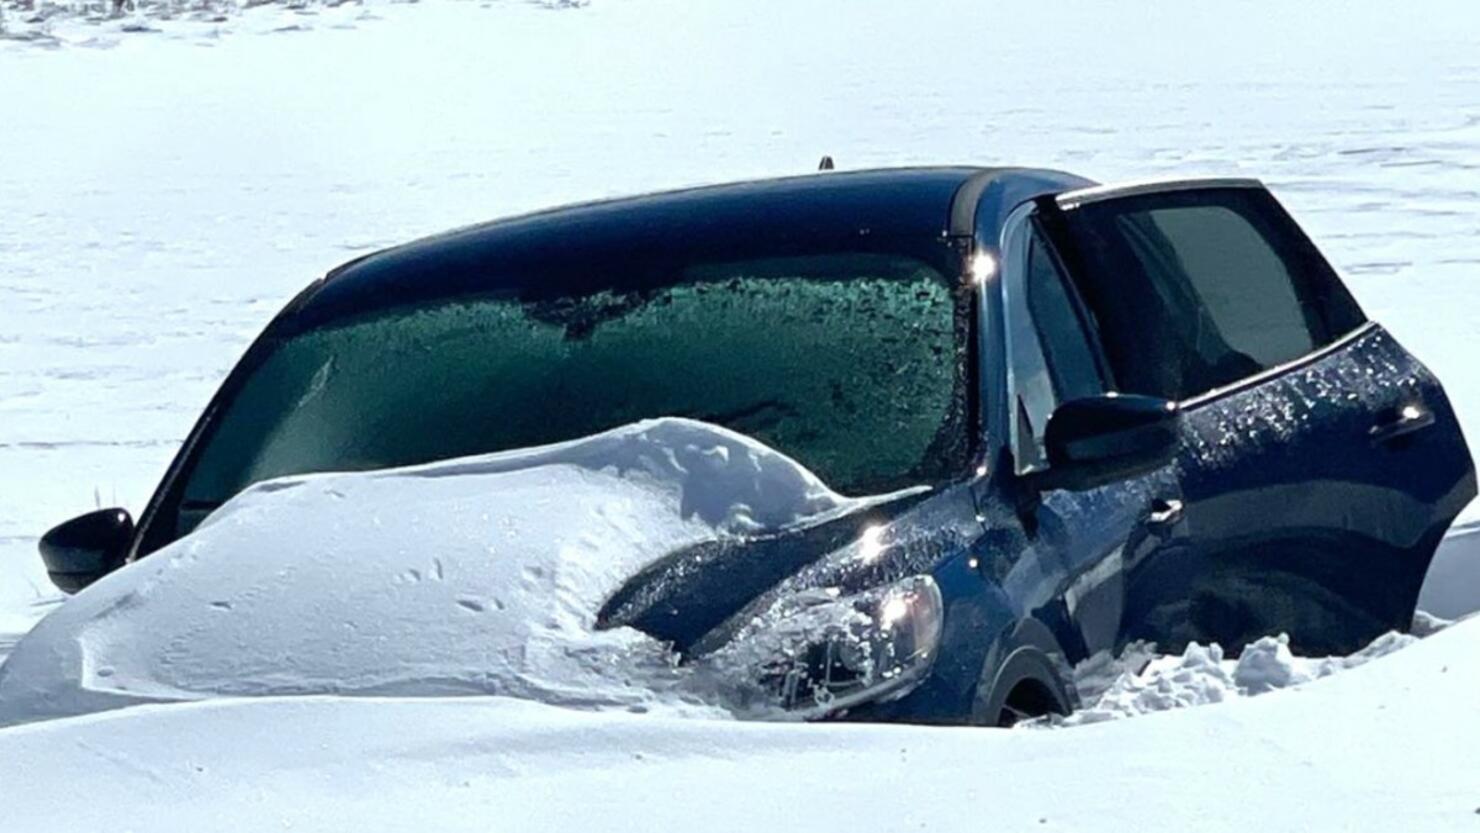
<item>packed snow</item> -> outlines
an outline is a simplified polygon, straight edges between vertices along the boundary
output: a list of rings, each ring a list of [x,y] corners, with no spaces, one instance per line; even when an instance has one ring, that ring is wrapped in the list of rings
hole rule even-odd
[[[1179,655],[1156,655],[1154,644],[1131,645],[1117,657],[1096,656],[1076,667],[1075,684],[1083,706],[1067,717],[1050,716],[1037,721],[1039,726],[1066,727],[1214,703],[1262,694],[1307,683],[1379,658],[1410,645],[1419,638],[1411,633],[1388,632],[1360,651],[1345,657],[1296,657],[1290,651],[1288,634],[1264,637],[1244,647],[1236,659],[1226,658],[1222,645],[1192,643]]]
[[[0,48],[0,401],[0,656],[57,603],[35,556],[35,538],[51,524],[96,506],[142,507],[185,432],[251,337],[304,283],[358,253],[458,225],[577,199],[808,170],[824,152],[844,166],[953,162],[1057,166],[1102,180],[1224,174],[1263,177],[1340,268],[1365,309],[1440,375],[1472,440],[1480,435],[1473,282],[1480,267],[1480,15],[1469,0],[1359,4],[1336,2],[978,4],[595,1],[589,4],[471,3],[221,4],[109,17],[100,4],[55,4],[41,21],[5,0]],[[111,678],[86,670],[100,697],[132,673],[146,699],[214,699],[115,710],[0,729],[0,817],[6,830],[182,829],[754,829],[781,825],[836,829],[1473,829],[1480,809],[1480,725],[1468,705],[1480,683],[1480,621],[1465,621],[1421,639],[1390,634],[1353,658],[1289,658],[1277,634],[1231,655],[1209,645],[1162,657],[1149,648],[1081,670],[1086,707],[1065,730],[1003,732],[833,725],[783,726],[672,719],[708,711],[692,704],[638,717],[622,710],[669,698],[660,673],[629,689],[571,659],[616,710],[594,713],[496,696],[385,698],[324,695],[227,699],[229,670],[202,650],[162,651],[184,676],[163,675],[126,626],[129,610],[85,626],[81,607],[45,627],[120,638],[89,645],[118,663]],[[1480,509],[1471,506],[1433,564],[1420,605],[1447,618],[1480,608]],[[219,619],[294,602],[194,593],[158,570],[209,571],[163,553],[104,582],[182,601],[181,621],[233,628]],[[395,535],[407,552],[375,552],[376,590],[423,596],[460,628],[498,612],[465,610],[406,531]],[[631,499],[619,512],[652,512],[673,494],[576,466],[559,472]],[[213,537],[274,499],[258,491],[222,514],[195,541],[209,560]],[[722,523],[679,514],[668,535],[709,534]],[[569,704],[576,696],[538,675],[528,694]],[[326,498],[310,477],[278,496],[277,503]],[[56,664],[40,677],[77,686],[85,670]],[[650,646],[628,633],[629,658],[646,671]],[[0,694],[0,712],[54,707]],[[465,674],[457,692],[507,690]],[[296,640],[303,634],[237,632],[235,638]],[[489,477],[537,479],[548,467]],[[368,523],[370,511],[346,509],[345,522]],[[474,557],[471,520],[458,552]],[[364,675],[362,694],[387,681]]]
[[[667,646],[631,628],[596,630],[596,612],[624,581],[661,556],[702,541],[781,530],[865,508],[875,499],[841,498],[799,464],[753,440],[706,423],[663,418],[556,445],[377,472],[313,475],[272,480],[252,487],[211,515],[194,534],[109,576],[43,620],[0,669],[0,725],[147,703],[228,695],[341,694],[501,694],[563,705],[724,714],[721,701],[699,699],[717,685],[681,668]]]
[[[446,831],[759,831],[803,828],[820,831],[1297,831],[1474,831],[1480,806],[1480,765],[1473,754],[1480,737],[1471,704],[1480,685],[1480,619],[1463,622],[1378,661],[1292,690],[1061,731],[959,729],[900,726],[766,724],[578,711],[504,698],[258,698],[147,706],[0,730],[0,798],[6,830]]]

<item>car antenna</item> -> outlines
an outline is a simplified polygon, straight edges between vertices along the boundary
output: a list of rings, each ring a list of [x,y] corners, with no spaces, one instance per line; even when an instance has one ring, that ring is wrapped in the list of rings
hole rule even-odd
[[[823,155],[818,166],[818,171],[829,171],[834,170],[835,166],[833,158],[829,155]]]

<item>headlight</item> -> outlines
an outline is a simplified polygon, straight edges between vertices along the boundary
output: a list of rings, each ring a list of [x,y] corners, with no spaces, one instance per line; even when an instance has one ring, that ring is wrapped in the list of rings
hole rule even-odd
[[[884,587],[845,597],[832,588],[786,598],[744,630],[725,652],[731,669],[749,674],[767,702],[802,717],[818,717],[866,702],[902,696],[923,678],[938,645],[941,631],[942,603],[938,587],[929,576],[918,576]],[[743,670],[730,664],[739,659]]]

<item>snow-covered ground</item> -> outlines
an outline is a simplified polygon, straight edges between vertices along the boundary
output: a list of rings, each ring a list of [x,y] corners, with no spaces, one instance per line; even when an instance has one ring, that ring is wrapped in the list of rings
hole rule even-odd
[[[762,724],[574,711],[505,698],[428,699],[278,698],[151,706],[17,727],[0,732],[0,795],[6,830],[22,831],[475,831],[899,831],[1474,831],[1480,804],[1474,693],[1480,686],[1480,621],[1471,619],[1382,659],[1307,686],[1248,699],[1063,730],[1001,731],[894,726]]]
[[[33,542],[48,525],[99,504],[139,508],[219,379],[269,317],[308,280],[355,254],[468,222],[588,197],[809,170],[825,152],[845,167],[954,161],[1059,166],[1102,180],[1207,174],[1255,175],[1267,180],[1344,273],[1362,304],[1442,377],[1471,439],[1480,440],[1480,329],[1472,288],[1480,273],[1480,9],[1468,0],[1409,3],[1147,2],[1037,4],[596,0],[582,7],[518,2],[260,6],[226,15],[128,22],[54,18],[44,39],[0,41],[0,652],[51,606]],[[1480,725],[1468,704],[1480,683],[1480,625],[1471,620],[1333,678],[1243,701],[1063,731],[992,733],[895,728],[735,726],[580,713],[509,701],[282,699],[133,709],[0,731],[0,805],[6,830],[75,829],[240,829],[248,816],[263,828],[386,830],[501,826],[522,829],[820,826],[830,828],[1142,829],[1473,829]],[[1432,571],[1423,606],[1448,617],[1480,607],[1480,512],[1471,507]],[[1167,659],[1121,691],[1125,702],[1193,667],[1203,684],[1226,666],[1197,656]],[[7,32],[25,29],[10,3],[3,8]]]

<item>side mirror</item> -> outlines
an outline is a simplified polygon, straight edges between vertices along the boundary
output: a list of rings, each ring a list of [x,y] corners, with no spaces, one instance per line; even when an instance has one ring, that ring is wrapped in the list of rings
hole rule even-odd
[[[52,582],[65,593],[75,593],[123,564],[134,534],[134,522],[126,510],[115,508],[91,512],[69,520],[51,529],[41,538],[38,547]]]
[[[1170,462],[1179,445],[1180,414],[1176,403],[1155,397],[1111,393],[1065,402],[1052,412],[1045,429],[1044,439],[1048,469],[1035,476],[1043,487],[1083,490],[1152,471]]]

